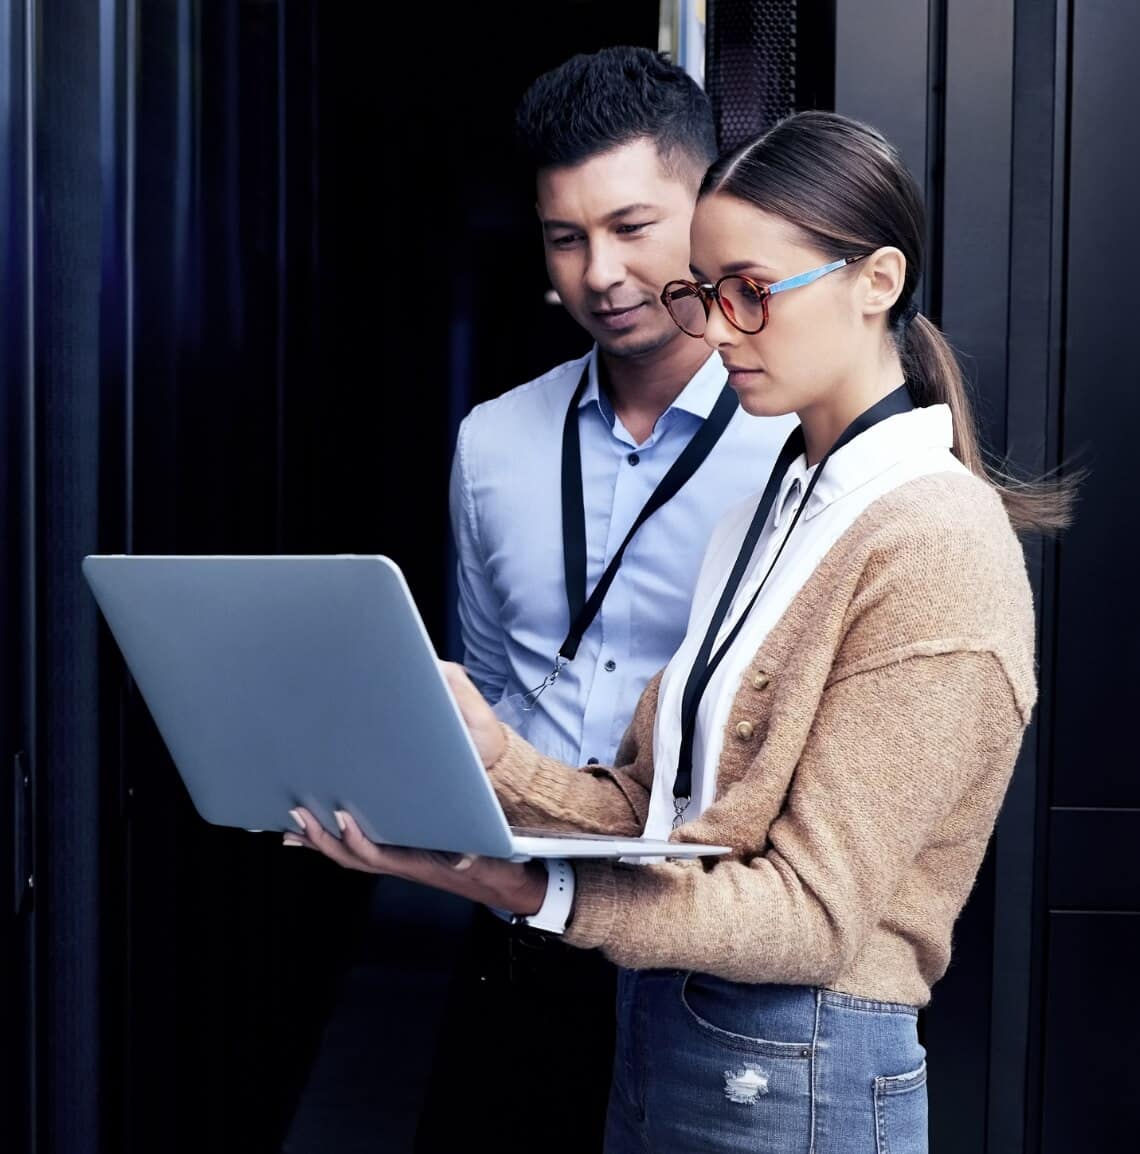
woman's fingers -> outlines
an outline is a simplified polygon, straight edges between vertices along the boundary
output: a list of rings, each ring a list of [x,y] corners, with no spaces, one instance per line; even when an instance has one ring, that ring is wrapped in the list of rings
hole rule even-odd
[[[325,830],[318,820],[308,811],[301,806],[290,812],[295,821],[303,828],[303,833],[299,835],[307,845],[345,868],[375,872],[382,872],[373,864],[366,863],[344,841]]]
[[[432,882],[441,870],[465,872],[475,863],[478,855],[430,851],[378,845],[367,838],[353,817],[345,811],[334,811],[340,836],[326,830],[308,810],[299,807],[290,813],[300,832],[284,834],[284,844],[303,845],[316,850],[343,867],[368,872],[398,876],[411,880]]]
[[[351,815],[343,811],[335,811],[339,836],[326,830],[307,808],[299,807],[290,813],[299,830],[284,834],[285,844],[309,846],[344,868],[379,874],[386,874],[439,888],[472,900],[521,913],[533,913],[541,905],[546,883],[545,869],[537,862],[524,864],[467,853],[422,850],[374,844],[368,839]]]

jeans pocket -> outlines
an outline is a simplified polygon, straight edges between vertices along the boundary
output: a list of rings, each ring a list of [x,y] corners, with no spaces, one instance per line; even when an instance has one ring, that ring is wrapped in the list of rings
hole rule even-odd
[[[917,1069],[900,1075],[875,1078],[874,1093],[877,1154],[928,1154],[928,1138],[927,1069],[925,1061]]]
[[[814,994],[810,991],[735,983],[704,974],[692,973],[682,976],[669,990],[671,1005],[661,1009],[661,1050],[668,1055],[648,1085],[647,1107],[661,1131],[670,1135],[669,1154],[707,1154],[730,1151],[807,1151],[811,1145],[813,1118],[813,1054]]]
[[[692,1024],[725,1046],[753,1051],[774,1058],[808,1059],[812,1052],[810,1023],[788,1022],[789,1014],[774,997],[770,1006],[756,1005],[756,998],[747,996],[748,987],[695,972],[688,972],[681,983],[680,1001]],[[793,1019],[802,1016],[792,1013]]]

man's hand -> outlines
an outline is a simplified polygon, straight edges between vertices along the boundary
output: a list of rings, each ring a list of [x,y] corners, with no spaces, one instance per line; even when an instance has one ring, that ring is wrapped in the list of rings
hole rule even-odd
[[[340,810],[336,815],[341,831],[339,838],[325,830],[309,811],[300,807],[290,812],[299,830],[284,834],[284,844],[305,846],[316,850],[345,868],[376,874],[385,874],[431,886],[475,901],[520,915],[534,914],[539,910],[546,895],[547,872],[540,862],[515,863],[488,857],[377,845],[366,838],[350,815]]]
[[[506,742],[499,720],[473,683],[462,666],[453,662],[441,661],[442,669],[485,768],[490,768],[498,759],[505,748]]]

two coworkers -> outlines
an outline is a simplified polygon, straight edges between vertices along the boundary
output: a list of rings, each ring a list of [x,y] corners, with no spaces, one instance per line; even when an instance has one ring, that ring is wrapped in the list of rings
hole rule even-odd
[[[675,330],[721,354],[743,411],[757,417],[798,417],[769,476],[752,474],[751,493],[718,519],[700,566],[684,639],[644,689],[614,758],[582,773],[582,756],[552,756],[500,721],[460,665],[445,669],[493,784],[512,823],[730,844],[725,859],[635,866],[606,861],[578,862],[559,879],[542,867],[373,846],[346,815],[339,840],[302,811],[306,833],[286,836],[349,867],[408,877],[532,921],[576,951],[600,951],[618,967],[616,1044],[604,1138],[606,1152],[775,1149],[916,1154],[927,1150],[926,1054],[917,1037],[916,1016],[949,963],[952,928],[973,884],[1036,699],[1032,601],[1018,531],[1054,531],[1067,522],[1071,491],[1062,485],[1010,484],[984,467],[961,374],[940,333],[914,307],[923,258],[924,215],[919,191],[894,150],[875,130],[831,113],[800,113],[711,165],[701,181],[691,222],[691,273],[666,274],[663,295]],[[545,1145],[579,1109],[553,1079],[536,1087],[493,1069],[502,1093],[485,1115],[501,1136],[537,1101],[547,1133],[531,1130],[526,1141]],[[541,1070],[563,1036],[531,1037],[509,1020],[499,1025]],[[546,694],[565,688],[574,659]],[[466,1050],[481,1059],[483,1035]]]
[[[459,429],[451,480],[451,514],[458,555],[458,591],[465,666],[487,702],[507,705],[506,713],[541,752],[576,766],[611,765],[645,684],[665,665],[684,635],[703,548],[721,515],[763,483],[795,418],[756,419],[741,409],[716,352],[680,332],[659,300],[665,282],[689,275],[689,227],[699,181],[717,152],[714,119],[708,97],[685,71],[647,48],[617,47],[574,57],[534,81],[516,108],[517,140],[531,175],[549,278],[568,313],[594,342],[589,352],[473,410]],[[528,924],[514,925],[478,906],[455,974],[417,1140],[419,1154],[456,1149],[484,1128],[497,1149],[532,1149],[536,1132],[550,1151],[601,1150],[615,1035],[616,967],[598,950],[575,950],[540,932],[564,913],[555,900]],[[456,1081],[452,1056],[478,1038],[480,1068]],[[560,1100],[576,1103],[552,1131],[547,1091],[556,1084]],[[559,672],[528,711],[510,707],[553,674],[557,655]]]

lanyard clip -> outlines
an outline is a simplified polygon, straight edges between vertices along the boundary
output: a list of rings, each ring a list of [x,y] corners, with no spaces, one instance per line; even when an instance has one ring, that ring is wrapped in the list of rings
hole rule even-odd
[[[569,662],[566,658],[559,654],[556,659],[552,670],[540,684],[527,692],[524,696],[522,709],[529,711],[533,709],[542,693],[556,682],[562,671]]]
[[[676,830],[681,826],[684,820],[684,815],[689,805],[691,798],[688,796],[679,796],[674,798],[674,816],[671,829]]]

